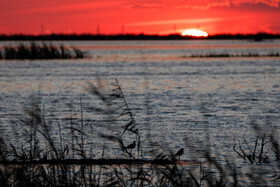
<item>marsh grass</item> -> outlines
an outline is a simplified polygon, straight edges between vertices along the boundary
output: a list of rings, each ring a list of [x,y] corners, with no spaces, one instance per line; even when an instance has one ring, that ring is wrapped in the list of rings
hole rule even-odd
[[[273,52],[265,54],[264,52],[264,54],[256,52],[253,52],[249,53],[235,53],[237,54],[229,53],[215,53],[199,54],[194,54],[190,55],[190,57],[195,58],[221,58],[238,57],[278,57],[280,56],[280,52]]]
[[[30,106],[25,108],[25,115],[20,120],[21,130],[17,133],[21,141],[13,142],[5,141],[0,135],[0,178],[1,186],[242,186],[241,180],[246,176],[248,185],[279,185],[279,171],[280,167],[279,156],[279,145],[272,131],[264,131],[257,126],[253,125],[257,138],[254,148],[250,147],[247,140],[239,141],[239,149],[233,148],[241,159],[249,159],[248,165],[259,164],[266,164],[265,160],[270,159],[270,154],[264,151],[269,144],[277,160],[276,174],[272,180],[268,180],[253,169],[245,172],[240,171],[233,161],[227,160],[224,164],[215,159],[215,152],[211,151],[211,147],[207,147],[203,152],[197,153],[197,157],[190,162],[183,160],[178,160],[179,153],[160,148],[152,150],[152,157],[148,159],[143,156],[142,139],[133,113],[117,80],[113,84],[111,89],[107,90],[101,80],[95,85],[90,85],[88,90],[101,104],[97,106],[85,107],[83,99],[79,99],[79,107],[69,104],[69,117],[65,119],[57,118],[54,114],[48,115],[38,98],[34,99]],[[102,157],[97,159],[93,157],[98,148],[86,146],[94,141],[93,132],[94,126],[93,121],[85,119],[84,108],[94,113],[103,114],[107,122],[104,126],[105,130],[94,133],[105,141],[109,141],[119,149],[119,155],[114,159],[104,157],[107,148],[103,146]],[[129,150],[131,141],[135,142],[135,147]],[[185,149],[191,148],[190,143],[186,141]]]
[[[22,44],[23,43],[16,45],[18,46],[4,46],[2,50],[0,52],[0,59],[12,60],[13,59],[32,59],[30,60],[39,59],[59,59],[84,58],[86,57],[86,53],[74,47],[72,48],[66,48],[66,47],[62,45],[58,46],[54,46],[53,44],[49,43],[50,44],[44,43],[40,44],[32,42],[28,45]]]

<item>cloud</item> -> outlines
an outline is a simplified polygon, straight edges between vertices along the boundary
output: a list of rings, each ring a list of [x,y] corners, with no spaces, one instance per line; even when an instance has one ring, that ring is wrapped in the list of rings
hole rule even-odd
[[[279,3],[276,5],[273,4],[273,6],[262,2],[259,2],[254,4],[248,3],[234,4],[230,4],[230,6],[228,8],[232,10],[243,11],[248,11],[265,12],[279,12],[280,10],[280,3]]]
[[[185,24],[192,24],[203,23],[218,22],[234,20],[244,19],[244,17],[242,16],[239,17],[229,18],[222,17],[224,18],[219,17],[207,18],[200,18],[182,19],[169,20],[151,21],[143,22],[131,23],[127,25],[135,26],[139,26],[156,25],[174,24],[184,23]]]
[[[171,1],[167,0],[159,0],[155,1],[141,0],[142,1],[128,2],[127,1],[127,5],[131,8],[140,8],[144,9],[157,8],[182,8],[201,9],[220,8],[229,7],[227,8],[234,7],[244,7],[252,9],[256,8],[259,10],[266,10],[270,8],[279,8],[280,6],[280,0],[203,0],[195,1],[175,0]]]
[[[168,20],[154,21],[140,22],[128,24],[131,25],[135,26],[148,25],[160,25],[169,24],[186,23],[197,23],[214,22],[219,21],[223,19],[224,18],[201,18],[197,19],[184,19]]]
[[[253,6],[260,4],[266,5],[266,6],[270,7],[274,7],[278,8],[280,3],[280,0],[211,0],[213,1],[206,0],[203,0],[199,1],[189,1],[186,3],[180,4],[183,5],[186,7],[188,7],[202,9],[214,7],[224,7],[237,6],[241,6],[244,4],[250,5]]]
[[[122,4],[121,2],[113,1],[103,1],[91,2],[85,1],[83,2],[74,2],[68,3],[64,2],[56,3],[42,4],[44,3],[38,4],[38,3],[33,5],[33,6],[29,4],[24,4],[21,6],[14,5],[16,6],[10,10],[8,9],[6,12],[14,14],[14,13],[19,14],[23,14],[21,13],[28,14],[44,13],[63,12],[73,12],[89,10],[102,10],[102,9],[121,6]]]
[[[69,12],[73,11],[94,10],[101,10],[105,8],[108,8],[117,10],[121,8],[138,9],[180,9],[184,8],[193,9],[199,9],[222,8],[238,8],[262,11],[273,10],[279,10],[280,6],[280,0],[201,0],[197,1],[175,0],[172,1],[168,0],[140,0],[136,1],[126,0],[121,0],[117,1],[111,0],[94,1],[90,0],[81,0],[77,1],[69,0],[59,0],[61,1],[53,0],[44,1],[28,0],[23,1],[19,0],[15,0],[11,1],[7,1],[3,6],[1,12],[9,12],[14,14],[25,13],[31,14],[33,13],[56,12]]]
[[[128,7],[132,8],[141,9],[145,9],[150,8],[148,9],[153,8],[164,8],[165,6],[161,4],[155,4],[157,3],[152,4],[148,3],[144,3],[140,4],[135,4]]]

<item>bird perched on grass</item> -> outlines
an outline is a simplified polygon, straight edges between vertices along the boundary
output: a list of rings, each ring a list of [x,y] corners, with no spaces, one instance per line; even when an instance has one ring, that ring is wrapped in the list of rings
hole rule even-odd
[[[175,156],[179,156],[179,163],[180,161],[180,156],[184,154],[184,148],[182,148],[173,156],[177,157]]]
[[[136,144],[136,142],[134,140],[133,143],[132,143],[125,148],[127,149],[131,149],[135,148]]]
[[[126,151],[132,158],[132,149],[136,147],[136,143],[137,142],[133,141],[134,142],[125,147],[126,149]],[[130,149],[130,154],[127,150],[127,149]]]

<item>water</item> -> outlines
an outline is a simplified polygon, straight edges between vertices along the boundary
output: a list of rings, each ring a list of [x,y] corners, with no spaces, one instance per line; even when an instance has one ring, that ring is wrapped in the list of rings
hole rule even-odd
[[[184,146],[195,146],[188,154],[184,154],[180,159],[189,159],[192,151],[202,149],[204,145],[212,145],[216,157],[228,157],[234,159],[238,156],[232,150],[234,140],[241,139],[245,136],[253,143],[255,135],[250,124],[254,119],[261,127],[266,127],[269,122],[273,126],[278,126],[280,117],[280,57],[192,58],[192,54],[242,54],[257,53],[263,55],[280,51],[280,40],[257,42],[242,40],[238,41],[222,40],[214,41],[79,41],[53,42],[58,44],[62,43],[66,46],[74,46],[88,52],[91,58],[74,60],[26,60],[0,61],[0,120],[2,136],[11,141],[15,139],[13,135],[16,127],[20,129],[19,119],[23,116],[24,107],[28,106],[35,96],[41,98],[41,104],[45,110],[54,113],[58,119],[70,116],[66,104],[71,103],[79,110],[80,97],[83,101],[85,119],[95,120],[94,132],[106,131],[102,125],[102,118],[86,108],[98,105],[97,98],[86,91],[90,83],[95,83],[98,77],[109,84],[117,78],[126,97],[128,105],[133,111],[143,142],[144,149],[151,149],[149,142],[157,142],[165,149],[170,149],[175,152]],[[94,145],[96,159],[101,156],[103,141],[94,133]],[[111,145],[107,143],[108,150],[106,156],[111,157],[115,155],[117,145]],[[126,144],[130,144],[134,136],[129,136]],[[10,42],[1,42],[0,47],[12,43]],[[63,138],[67,139],[66,133]]]

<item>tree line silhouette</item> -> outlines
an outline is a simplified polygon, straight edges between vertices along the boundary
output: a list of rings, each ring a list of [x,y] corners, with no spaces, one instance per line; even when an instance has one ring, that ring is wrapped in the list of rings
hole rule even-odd
[[[19,40],[178,40],[185,39],[183,40],[200,39],[205,39],[209,40],[214,39],[248,39],[256,41],[260,41],[266,39],[280,39],[280,34],[259,33],[255,34],[224,34],[210,35],[207,37],[184,36],[183,36],[178,33],[175,34],[163,35],[134,34],[118,34],[114,35],[96,34],[98,35],[90,34],[60,34],[38,35],[27,35],[23,34],[7,35],[4,34],[0,35],[0,41]]]

